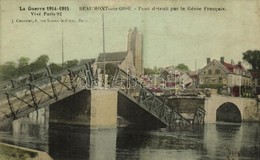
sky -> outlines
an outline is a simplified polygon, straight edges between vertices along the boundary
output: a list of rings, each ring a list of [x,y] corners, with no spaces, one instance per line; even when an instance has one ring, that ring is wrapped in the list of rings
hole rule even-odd
[[[41,1],[43,0],[34,1],[24,0],[26,1],[12,0],[13,4],[6,0],[0,0],[1,5],[0,42],[0,64],[10,61],[16,61],[21,57],[28,57],[33,61],[42,54],[47,54],[50,58],[50,62],[61,63],[62,43],[62,31],[63,33],[63,48],[65,61],[75,59],[97,58],[98,54],[103,52],[102,14],[104,14],[105,46],[105,51],[109,52],[126,51],[127,36],[129,29],[137,28],[139,32],[143,34],[144,67],[151,67],[155,66],[160,67],[182,63],[188,65],[190,69],[201,68],[206,64],[206,57],[218,59],[223,56],[228,63],[232,60],[236,63],[242,60],[242,54],[248,50],[260,50],[260,2],[256,0],[247,1],[243,0],[236,1],[232,0],[227,1],[223,0],[214,1],[196,0],[192,1],[186,0],[180,0],[148,1],[143,0],[135,1],[72,1]],[[43,16],[43,12],[38,16],[33,16],[27,7],[43,7],[46,9],[47,6],[69,6],[69,11],[62,11],[62,17],[56,16]],[[105,6],[113,7],[131,7],[131,11],[79,11],[79,7],[86,6]],[[185,8],[185,11],[152,11],[153,7],[181,7]],[[223,7],[226,11],[203,11],[204,7]],[[52,20],[73,20],[76,22],[40,22],[47,19]],[[18,20],[34,20],[38,21],[34,23],[16,22]],[[149,7],[150,11],[139,10],[139,7]],[[202,8],[202,11],[186,10],[192,8]],[[27,9],[24,11],[20,11],[20,7]],[[78,22],[79,18],[85,22]]]

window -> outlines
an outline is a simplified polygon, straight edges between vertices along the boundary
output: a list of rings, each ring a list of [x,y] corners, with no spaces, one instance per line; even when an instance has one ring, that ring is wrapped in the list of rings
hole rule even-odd
[[[208,71],[208,74],[212,74],[212,70],[210,68]]]
[[[258,78],[257,81],[257,85],[260,85],[260,78]]]
[[[223,83],[223,78],[221,77],[219,77],[219,83]]]
[[[216,69],[215,72],[215,74],[220,74],[220,70],[218,69]]]

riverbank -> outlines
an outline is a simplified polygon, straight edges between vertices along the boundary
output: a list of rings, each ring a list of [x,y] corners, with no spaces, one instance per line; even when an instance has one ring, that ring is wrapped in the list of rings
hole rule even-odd
[[[27,159],[34,160],[52,160],[52,159],[47,153],[40,151],[30,149],[22,147],[20,147],[4,143],[0,143],[0,159],[3,160],[29,160]]]

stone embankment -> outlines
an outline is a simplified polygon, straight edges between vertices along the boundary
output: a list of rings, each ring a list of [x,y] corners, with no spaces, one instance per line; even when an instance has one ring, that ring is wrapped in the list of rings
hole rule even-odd
[[[20,147],[4,143],[0,143],[0,159],[3,160],[53,160],[47,153],[40,151],[30,149],[22,147]]]

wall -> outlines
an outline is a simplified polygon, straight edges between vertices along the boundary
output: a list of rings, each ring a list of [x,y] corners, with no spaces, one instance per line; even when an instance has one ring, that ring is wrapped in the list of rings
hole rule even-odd
[[[216,61],[217,60],[212,60],[208,65],[199,72],[199,76],[200,84],[201,84],[216,83],[214,84],[220,83],[227,84],[227,76],[226,72],[222,69]],[[219,73],[216,73],[216,70],[219,70]],[[209,74],[209,70],[211,70],[211,74]],[[220,82],[220,78],[222,78],[222,82]]]
[[[134,75],[136,74],[136,72],[134,65],[133,58],[133,53],[132,51],[128,51],[127,55],[124,60],[118,67],[126,72],[127,72],[128,69],[130,69],[131,73],[129,74]]]
[[[245,106],[244,111],[243,121],[256,121],[260,122],[260,103],[254,100],[250,101],[248,101]]]
[[[210,97],[205,100],[205,111],[206,109],[205,123],[216,123],[216,110],[223,104],[227,102],[229,102],[235,104],[238,108],[240,110],[242,121],[260,121],[260,105],[258,104],[257,103],[255,99],[247,98],[234,97],[217,95],[211,95],[211,97]]]
[[[112,89],[101,89],[99,90],[91,90],[91,108],[90,127],[93,128],[116,128],[117,126],[117,104],[118,98],[117,100],[118,92],[119,91]]]
[[[50,104],[49,113],[49,122],[51,123],[55,123],[81,125],[89,125],[90,123],[90,116],[91,98],[90,91],[86,90],[83,90],[73,95],[59,101],[51,105]]]
[[[47,153],[39,151],[17,146],[4,143],[0,143],[0,159],[3,160],[8,160],[6,159],[15,160],[27,159],[34,160],[52,160],[52,159]]]
[[[136,31],[137,33],[136,32],[135,48],[134,54],[135,54],[134,58],[136,71],[136,76],[138,77],[144,74],[143,63],[143,38],[142,34],[141,34]]]
[[[92,128],[117,128],[117,90],[109,89],[100,89],[98,90],[84,90],[71,96],[64,99],[50,106],[50,124],[53,123],[74,125],[78,125],[89,126]]]

